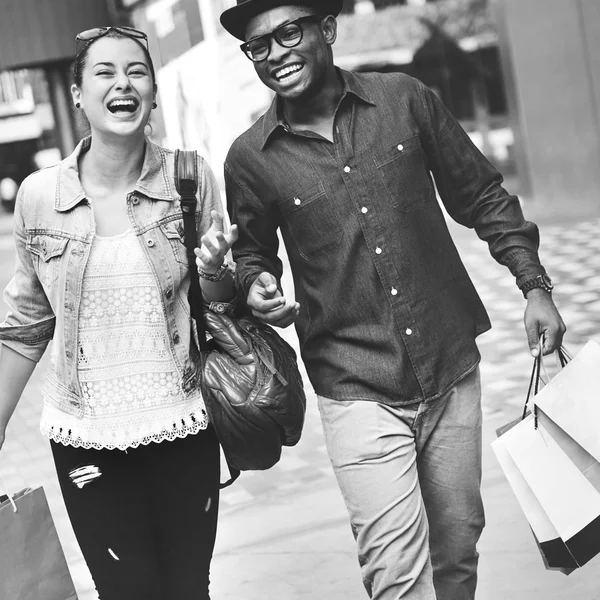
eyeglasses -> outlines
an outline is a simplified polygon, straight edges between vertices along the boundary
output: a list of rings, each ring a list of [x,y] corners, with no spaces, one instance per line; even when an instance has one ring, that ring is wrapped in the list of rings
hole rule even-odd
[[[78,54],[84,44],[107,35],[111,31],[115,31],[136,41],[144,43],[146,50],[149,50],[147,35],[143,32],[134,28],[125,26],[112,26],[110,27],[100,27],[89,29],[77,34],[76,39],[76,53]]]
[[[270,33],[249,41],[240,45],[241,49],[252,62],[260,62],[264,60],[269,56],[271,49],[271,37],[281,46],[287,48],[297,47],[301,42],[303,38],[303,31],[302,24],[310,22],[318,22],[323,18],[316,15],[309,15],[295,20],[285,24]]]

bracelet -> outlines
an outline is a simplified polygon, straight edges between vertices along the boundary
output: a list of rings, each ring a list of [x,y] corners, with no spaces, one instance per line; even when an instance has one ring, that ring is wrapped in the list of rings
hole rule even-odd
[[[208,281],[215,282],[219,282],[224,279],[226,273],[230,271],[227,261],[224,261],[217,271],[213,274],[207,273],[199,268],[198,269],[198,273],[200,277]]]

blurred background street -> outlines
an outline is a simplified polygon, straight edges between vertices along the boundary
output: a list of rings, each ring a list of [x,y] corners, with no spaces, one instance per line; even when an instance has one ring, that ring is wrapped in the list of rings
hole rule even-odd
[[[566,346],[574,354],[590,339],[600,342],[600,158],[600,1],[588,0],[345,0],[334,52],[338,66],[350,69],[408,73],[429,85],[456,116],[476,144],[505,175],[508,189],[519,194],[527,217],[541,226],[541,260],[556,283],[555,300],[567,325]],[[165,146],[195,148],[204,155],[222,183],[222,162],[232,141],[262,114],[272,99],[233,39],[221,30],[217,17],[236,0],[0,0],[0,290],[7,284],[13,270],[12,211],[17,187],[32,170],[55,163],[71,151],[84,132],[71,109],[70,87],[75,33],[87,28],[109,24],[132,25],[147,32],[157,71],[159,108],[153,112],[152,139]],[[281,462],[268,472],[247,473],[222,495],[220,527],[213,570],[213,600],[292,600],[308,598],[359,600],[365,597],[346,513],[325,450],[314,392],[306,381],[309,402],[304,435],[297,447],[285,449]],[[600,600],[600,556],[569,577],[545,570],[526,521],[489,447],[496,427],[520,415],[532,366],[522,322],[525,303],[509,272],[491,259],[485,245],[471,232],[448,223],[464,261],[489,312],[494,328],[481,337],[484,425],[484,498],[488,523],[481,541],[479,600]],[[40,435],[41,387],[47,359],[37,369],[9,426],[6,445],[0,456],[0,474],[9,491],[44,485],[81,600],[96,600],[93,586],[67,519],[46,440]],[[288,328],[283,335],[297,348],[295,332]],[[283,285],[291,291],[289,275]]]

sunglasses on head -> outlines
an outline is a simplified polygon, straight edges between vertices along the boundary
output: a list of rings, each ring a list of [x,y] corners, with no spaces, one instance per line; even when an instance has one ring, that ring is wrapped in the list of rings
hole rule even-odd
[[[147,35],[143,32],[134,28],[125,26],[112,26],[108,27],[99,27],[86,30],[76,35],[76,53],[78,53],[85,44],[91,41],[102,37],[106,35],[111,31],[115,31],[123,35],[140,43],[143,43],[146,49],[149,50]]]

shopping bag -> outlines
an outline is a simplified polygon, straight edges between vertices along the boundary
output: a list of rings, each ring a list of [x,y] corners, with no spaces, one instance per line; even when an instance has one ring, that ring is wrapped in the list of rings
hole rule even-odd
[[[568,575],[579,566],[571,554],[521,473],[505,446],[506,437],[503,435],[491,443],[493,450],[513,492],[529,524],[546,569],[560,571]],[[513,427],[518,423],[512,423]]]
[[[33,490],[29,489],[23,490],[10,499],[5,496],[0,498],[0,600],[77,600],[77,596],[58,537],[43,488],[39,487]]]
[[[532,415],[515,427],[501,438],[506,449],[544,512],[578,566],[582,566],[600,552],[600,493],[563,450],[544,425],[544,415],[539,415],[537,420]]]
[[[533,399],[536,406],[567,434],[598,461],[600,460],[600,344],[590,340],[582,350],[567,363],[536,395]]]
[[[542,378],[542,371],[546,374],[541,354],[535,361],[522,417],[497,429],[498,439],[491,445],[531,527],[535,539],[547,569],[558,570],[568,574],[588,560],[597,553],[596,542],[587,540],[586,535],[593,538],[598,500],[593,491],[581,479],[582,475],[596,492],[600,492],[600,463],[540,409],[537,402],[552,380]],[[555,505],[549,515],[528,481],[517,465],[508,449],[507,443],[511,438],[507,432],[519,438],[529,438],[542,424],[542,429],[539,433],[546,447],[546,437],[550,437],[555,444],[552,448],[556,453],[557,447],[568,460],[561,462],[562,466],[573,472],[575,477],[586,490],[585,498],[579,496],[578,500],[591,506],[591,514],[579,514],[573,519],[569,513],[575,513],[575,505],[567,500],[566,507],[560,505],[560,494],[546,494]],[[539,487],[547,485],[549,469],[552,477],[561,477],[553,461],[549,463],[546,455],[546,464],[539,460],[533,476],[539,479],[533,487],[540,493]],[[570,355],[562,347],[556,355],[559,367],[566,368]],[[563,512],[563,520],[558,528],[554,525],[550,515],[555,519],[557,510]],[[571,520],[577,532],[573,538],[573,531],[565,530],[565,523]],[[577,492],[564,484],[561,491],[567,494]],[[532,416],[528,409],[532,396],[535,403]],[[524,448],[512,449],[519,458]],[[590,364],[584,352],[584,360],[579,362]],[[547,386],[539,390],[542,380]]]

